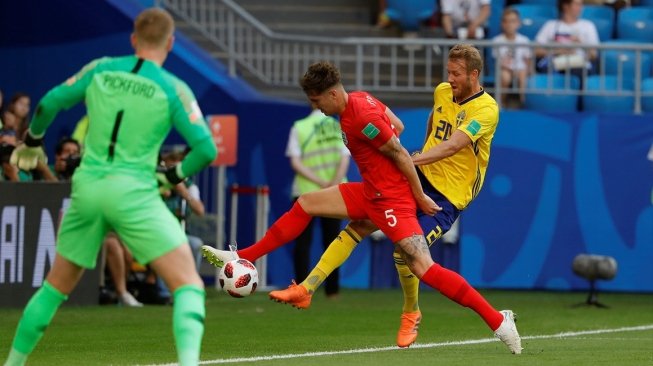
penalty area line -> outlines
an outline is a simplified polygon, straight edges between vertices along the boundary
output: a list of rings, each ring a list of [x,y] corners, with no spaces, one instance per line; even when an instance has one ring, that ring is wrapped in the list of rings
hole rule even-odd
[[[357,354],[388,351],[398,351],[407,350],[393,346],[388,346],[386,347],[377,347],[335,351],[310,352],[293,354],[284,354],[264,356],[246,357],[200,361],[200,365],[211,365],[244,362],[252,362],[285,359],[316,357],[335,355]],[[568,332],[564,332],[552,334],[525,336],[521,336],[522,340],[568,338],[589,335],[640,331],[653,330],[653,324],[648,324],[639,326],[626,327]],[[430,343],[419,344],[421,343],[412,344],[410,348],[436,348],[452,346],[457,346],[481,344],[500,341],[496,338],[485,338],[481,339]],[[158,364],[150,366],[169,366],[178,365],[175,363]]]

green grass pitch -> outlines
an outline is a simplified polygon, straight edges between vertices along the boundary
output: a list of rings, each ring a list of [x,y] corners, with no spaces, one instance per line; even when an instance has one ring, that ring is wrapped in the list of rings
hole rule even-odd
[[[202,364],[323,365],[462,365],[653,365],[653,294],[600,293],[599,299],[610,309],[571,305],[584,302],[585,293],[505,291],[481,291],[498,309],[511,308],[516,312],[524,350],[521,356],[512,355],[502,343],[494,340],[491,332],[475,313],[452,302],[432,290],[422,289],[420,300],[423,317],[417,344],[409,349],[398,350],[394,345],[401,307],[401,294],[399,290],[380,290],[376,291],[344,290],[337,300],[326,299],[322,292],[315,295],[311,309],[301,311],[269,300],[263,291],[245,299],[234,299],[213,289],[208,289],[206,326],[202,350]],[[171,330],[171,306],[147,306],[143,308],[123,308],[114,306],[70,307],[61,308],[27,365],[153,365],[174,364],[176,359]],[[0,361],[6,356],[20,315],[20,309],[0,309]]]

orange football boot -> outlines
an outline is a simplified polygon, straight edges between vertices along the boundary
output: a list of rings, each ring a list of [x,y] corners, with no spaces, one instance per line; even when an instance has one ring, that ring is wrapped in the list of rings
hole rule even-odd
[[[406,312],[402,313],[401,318],[401,322],[399,330],[397,336],[397,345],[402,348],[409,347],[413,343],[414,343],[418,335],[418,330],[422,317],[421,313],[419,310],[415,312]]]
[[[291,284],[288,288],[284,290],[280,290],[272,291],[269,294],[270,299],[282,303],[288,304],[298,309],[306,309],[310,306],[311,302],[312,296],[304,286],[299,285],[293,280]]]

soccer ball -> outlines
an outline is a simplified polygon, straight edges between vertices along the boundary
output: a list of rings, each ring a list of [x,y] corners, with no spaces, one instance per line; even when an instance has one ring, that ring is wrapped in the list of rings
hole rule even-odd
[[[232,297],[240,298],[248,296],[256,291],[258,283],[258,272],[255,266],[249,261],[245,259],[236,259],[225,263],[225,264],[219,274],[219,281],[222,289]]]

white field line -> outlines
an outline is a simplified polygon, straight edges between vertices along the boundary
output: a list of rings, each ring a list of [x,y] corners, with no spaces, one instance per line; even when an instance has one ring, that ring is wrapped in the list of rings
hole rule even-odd
[[[220,359],[201,361],[200,364],[207,365],[223,364],[241,362],[252,362],[273,360],[315,357],[335,355],[367,353],[389,351],[402,351],[407,350],[393,346],[383,347],[365,348],[337,351],[310,352],[295,354],[286,354],[263,356]],[[563,332],[554,334],[523,336],[521,340],[565,338],[576,337],[588,335],[653,330],[653,324],[638,326],[570,332]],[[486,338],[482,339],[444,342],[436,343],[414,344],[409,348],[433,348],[479,344],[494,342],[500,341],[496,338]],[[151,366],[173,366],[177,363],[170,363],[168,364],[159,364]]]

